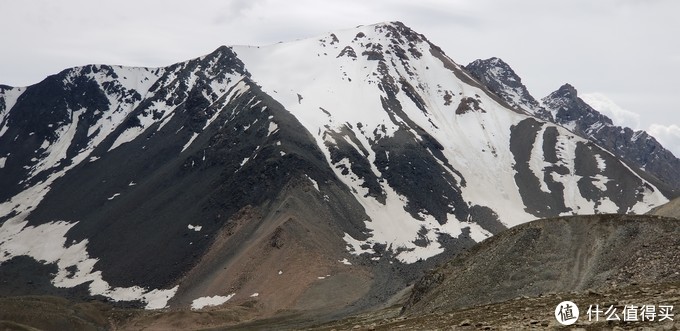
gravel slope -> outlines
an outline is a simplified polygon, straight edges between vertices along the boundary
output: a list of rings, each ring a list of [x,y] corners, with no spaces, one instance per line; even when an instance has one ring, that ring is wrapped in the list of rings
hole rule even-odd
[[[677,198],[663,205],[654,208],[647,213],[648,214],[662,216],[671,217],[680,219],[680,198]]]
[[[539,220],[512,228],[481,243],[428,274],[417,283],[405,307],[405,315],[412,316],[427,313],[433,313],[505,301],[519,297],[535,297],[550,293],[595,290],[620,287],[636,284],[650,284],[680,281],[680,221],[676,219],[645,215],[594,215],[565,217]]]

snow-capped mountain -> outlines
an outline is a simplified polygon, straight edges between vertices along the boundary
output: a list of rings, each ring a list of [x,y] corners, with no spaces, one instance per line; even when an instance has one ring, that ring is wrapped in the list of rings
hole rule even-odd
[[[513,106],[520,108],[542,119],[563,126],[579,136],[595,143],[623,160],[642,175],[655,177],[660,189],[670,195],[677,195],[680,191],[680,160],[664,147],[653,137],[643,130],[636,131],[629,128],[614,125],[611,119],[600,113],[580,98],[575,88],[567,83],[540,101],[536,100],[522,83],[520,78],[507,63],[496,57],[484,60],[476,60],[464,67],[491,91]]]
[[[0,272],[21,280],[27,271],[39,277],[28,286],[20,281],[0,286],[4,294],[52,291],[68,295],[99,295],[115,301],[141,301],[147,308],[200,306],[256,300],[264,311],[326,307],[363,307],[383,298],[415,278],[420,270],[508,227],[542,217],[577,214],[644,212],[667,201],[654,179],[646,179],[609,152],[565,128],[528,113],[518,98],[515,105],[497,96],[423,36],[400,23],[385,23],[330,33],[320,37],[261,47],[221,47],[209,55],[163,68],[135,68],[95,65],[69,69],[26,88],[0,87]],[[352,289],[319,301],[318,295],[340,287]]]

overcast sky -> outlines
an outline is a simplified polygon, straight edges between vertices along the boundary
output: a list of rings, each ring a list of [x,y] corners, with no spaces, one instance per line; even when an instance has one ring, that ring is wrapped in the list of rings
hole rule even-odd
[[[466,64],[477,58],[500,57],[513,67],[533,95],[539,99],[568,82],[617,122],[650,132],[680,157],[680,108],[676,99],[680,94],[680,43],[677,36],[680,31],[680,1],[672,0],[495,0],[362,0],[358,1],[290,0],[179,1],[175,0],[134,1],[48,0],[23,0],[19,1],[0,1],[0,84],[23,86],[36,83],[45,77],[69,67],[93,63],[119,64],[137,66],[162,66],[206,54],[222,45],[261,45],[316,36],[330,31],[381,22],[399,20],[437,44],[457,63]]]

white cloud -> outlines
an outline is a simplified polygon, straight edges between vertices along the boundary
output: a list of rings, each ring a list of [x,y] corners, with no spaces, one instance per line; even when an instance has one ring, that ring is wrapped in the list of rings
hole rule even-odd
[[[651,124],[647,132],[656,138],[664,147],[672,152],[676,157],[680,157],[680,126],[673,124],[666,126],[659,124]]]
[[[628,127],[635,130],[639,129],[640,125],[640,115],[634,112],[624,109],[618,105],[612,100],[603,94],[595,92],[595,93],[582,94],[578,96],[593,108],[603,114],[611,118],[614,124],[619,126]]]

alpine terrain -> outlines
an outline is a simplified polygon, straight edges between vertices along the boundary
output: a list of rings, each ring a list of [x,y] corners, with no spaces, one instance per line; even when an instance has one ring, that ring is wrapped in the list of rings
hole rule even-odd
[[[99,299],[119,307],[209,310],[211,306],[237,307],[260,317],[288,313],[311,314],[331,319],[383,305],[418,279],[423,271],[506,229],[539,218],[608,213],[642,214],[679,195],[678,160],[646,133],[622,129],[578,99],[575,89],[566,85],[539,102],[528,93],[517,76],[499,60],[476,62],[465,67],[454,62],[437,46],[399,22],[362,26],[313,38],[266,46],[222,46],[206,56],[160,68],[90,65],[67,69],[28,87],[0,86],[0,296],[53,295],[75,300]]]

